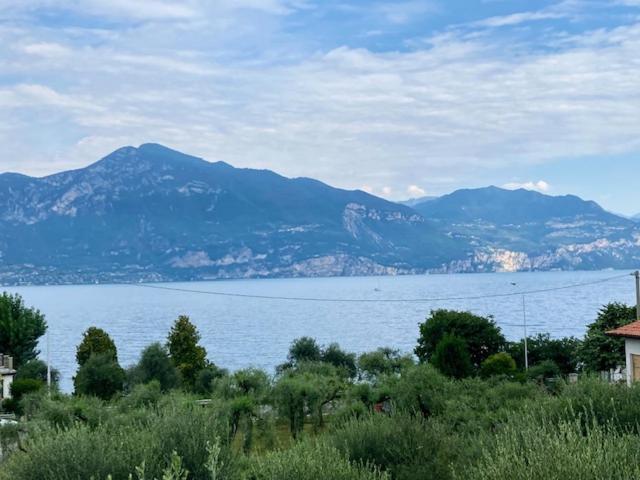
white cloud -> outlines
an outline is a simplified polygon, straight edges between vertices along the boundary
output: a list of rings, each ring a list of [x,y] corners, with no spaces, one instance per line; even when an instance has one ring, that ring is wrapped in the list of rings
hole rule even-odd
[[[426,191],[418,186],[416,185],[410,185],[407,189],[407,193],[410,197],[411,198],[417,198],[422,197],[426,195]]]
[[[50,159],[61,158],[74,167],[84,165],[120,145],[156,141],[213,160],[224,160],[242,167],[271,168],[290,176],[312,176],[342,187],[366,189],[387,196],[406,196],[408,184],[433,192],[485,181],[497,168],[514,172],[520,167],[567,158],[636,152],[640,150],[640,62],[640,23],[560,36],[561,41],[544,51],[511,46],[485,32],[474,35],[454,29],[429,38],[409,51],[373,51],[345,46],[327,51],[314,47],[310,54],[292,44],[279,45],[278,22],[295,8],[310,8],[303,3],[268,0],[209,2],[190,0],[179,4],[189,11],[164,10],[163,17],[175,19],[175,24],[153,23],[104,32],[22,27],[0,32],[0,43],[18,47],[0,49],[3,80],[0,90],[0,139],[5,153],[0,155],[0,170],[31,172],[55,171],[61,164]],[[243,7],[257,15],[252,24],[244,10],[235,16],[212,14]],[[143,13],[115,8],[114,14],[142,17]],[[540,183],[529,185],[544,191]],[[91,0],[95,12],[98,0]]]
[[[374,10],[385,17],[388,21],[394,24],[404,24],[414,20],[418,17],[430,13],[436,13],[439,9],[434,2],[427,0],[415,0],[413,1],[387,2],[374,6]]]
[[[67,56],[71,54],[71,49],[57,43],[49,42],[38,42],[36,43],[32,43],[26,44],[21,47],[22,51],[28,54],[48,58],[57,58]]]
[[[536,191],[544,193],[548,192],[551,189],[550,184],[543,180],[535,182],[531,181],[522,183],[516,182],[511,182],[504,185],[503,184],[503,188],[511,190],[523,189]]]
[[[474,23],[474,25],[482,27],[490,27],[495,28],[507,26],[512,26],[528,22],[562,18],[566,16],[560,13],[550,12],[523,12],[514,14],[502,16],[491,17]]]

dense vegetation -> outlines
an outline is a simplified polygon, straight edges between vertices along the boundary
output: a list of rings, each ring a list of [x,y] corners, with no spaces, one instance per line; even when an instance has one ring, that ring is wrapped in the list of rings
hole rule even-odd
[[[144,348],[138,363],[124,370],[118,363],[117,347],[106,331],[89,328],[77,350],[78,371],[74,379],[75,395],[48,394],[43,387],[43,365],[26,352],[14,390],[15,399],[2,405],[22,417],[20,424],[0,428],[0,446],[6,455],[0,466],[0,480],[135,479],[354,480],[473,479],[634,478],[640,477],[640,388],[604,382],[594,373],[617,364],[605,353],[612,348],[602,331],[631,321],[634,312],[623,304],[604,307],[582,341],[573,338],[555,339],[542,335],[529,339],[530,371],[522,370],[522,342],[508,343],[492,319],[454,311],[433,311],[420,328],[415,358],[387,347],[358,355],[342,350],[338,344],[321,345],[306,336],[293,342],[286,359],[273,376],[254,368],[229,373],[208,361],[197,330],[187,317],[179,317],[163,343]],[[581,375],[575,384],[565,375],[579,371]]]

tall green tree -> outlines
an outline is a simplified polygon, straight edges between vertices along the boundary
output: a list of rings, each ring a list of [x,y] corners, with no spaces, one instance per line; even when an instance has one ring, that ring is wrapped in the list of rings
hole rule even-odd
[[[91,395],[105,400],[109,400],[116,394],[123,390],[125,378],[125,372],[110,352],[93,354],[82,364],[74,378],[74,384],[76,395]]]
[[[199,372],[207,367],[208,363],[206,357],[206,352],[205,348],[199,345],[200,335],[196,328],[187,316],[180,316],[174,324],[168,336],[167,345],[172,361],[180,373],[182,380],[187,388],[193,389]]]
[[[568,337],[554,339],[547,333],[540,333],[527,339],[527,346],[529,366],[533,366],[541,363],[545,361],[553,361],[559,368],[562,374],[566,375],[577,371],[578,361],[578,352],[581,342],[578,338]],[[508,343],[506,350],[516,362],[517,367],[521,370],[524,370],[524,340],[519,340],[521,341]]]
[[[178,375],[177,370],[170,357],[166,347],[158,343],[153,343],[143,350],[140,360],[136,366],[133,373],[135,383],[141,383],[145,384],[155,380],[159,382],[162,391],[166,391],[176,387],[178,384]]]
[[[622,303],[610,303],[601,309],[595,321],[589,325],[583,341],[578,351],[579,358],[583,365],[585,370],[594,372],[607,371],[625,364],[624,338],[607,336],[605,332],[618,328],[635,320],[636,312],[634,307],[630,307]]]
[[[37,350],[38,340],[46,333],[47,325],[44,317],[38,310],[26,307],[21,296],[4,292],[0,297],[0,353],[11,355],[14,359],[15,365],[19,366],[31,360],[35,359],[40,352]]]
[[[446,334],[437,345],[434,353],[429,362],[445,375],[452,378],[461,379],[470,376],[473,372],[473,367],[466,342],[462,339],[454,335]]]
[[[107,332],[102,329],[95,327],[90,327],[84,332],[82,340],[78,346],[76,352],[76,359],[79,366],[83,366],[89,359],[93,355],[104,354],[108,356],[116,362],[118,361],[116,345]]]
[[[491,355],[500,351],[504,348],[506,341],[500,329],[492,319],[479,316],[466,312],[440,309],[432,312],[425,322],[420,325],[420,335],[415,352],[421,362],[428,362],[431,356],[435,353],[437,345],[447,334],[455,336],[465,341],[473,366],[478,369],[482,362]]]

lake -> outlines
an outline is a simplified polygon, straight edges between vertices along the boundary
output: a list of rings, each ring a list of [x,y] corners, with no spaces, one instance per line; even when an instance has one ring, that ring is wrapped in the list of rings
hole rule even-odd
[[[569,285],[595,282],[624,274],[616,271],[597,272],[555,272],[294,279],[245,280],[164,284],[171,288],[238,294],[335,299],[387,300],[480,297],[464,300],[371,303],[299,301],[218,296],[124,285],[53,286],[37,287],[3,287],[7,291],[21,293],[28,305],[37,307],[45,314],[49,325],[52,365],[61,372],[63,391],[72,391],[72,377],[76,370],[75,351],[84,330],[93,325],[107,330],[117,344],[120,362],[124,367],[136,362],[142,349],[152,342],[165,340],[172,323],[181,314],[187,314],[197,326],[210,359],[218,365],[233,370],[253,365],[270,371],[285,360],[292,339],[305,335],[315,337],[321,343],[338,342],[344,348],[358,353],[387,345],[410,353],[415,346],[419,324],[433,308],[462,309],[484,315],[493,315],[509,340],[523,337],[522,296],[485,298],[492,295],[535,290],[560,288]],[[547,331],[553,336],[583,336],[586,325],[594,319],[600,306],[613,300],[635,305],[634,280],[630,275],[597,284],[526,295],[526,309],[529,335]],[[46,358],[46,338],[41,341],[42,358]]]

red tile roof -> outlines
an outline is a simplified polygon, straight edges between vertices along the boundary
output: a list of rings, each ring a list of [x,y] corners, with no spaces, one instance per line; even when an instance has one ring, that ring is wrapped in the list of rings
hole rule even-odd
[[[640,338],[640,321],[635,321],[631,323],[610,331],[606,332],[607,335],[624,337],[635,338]]]

